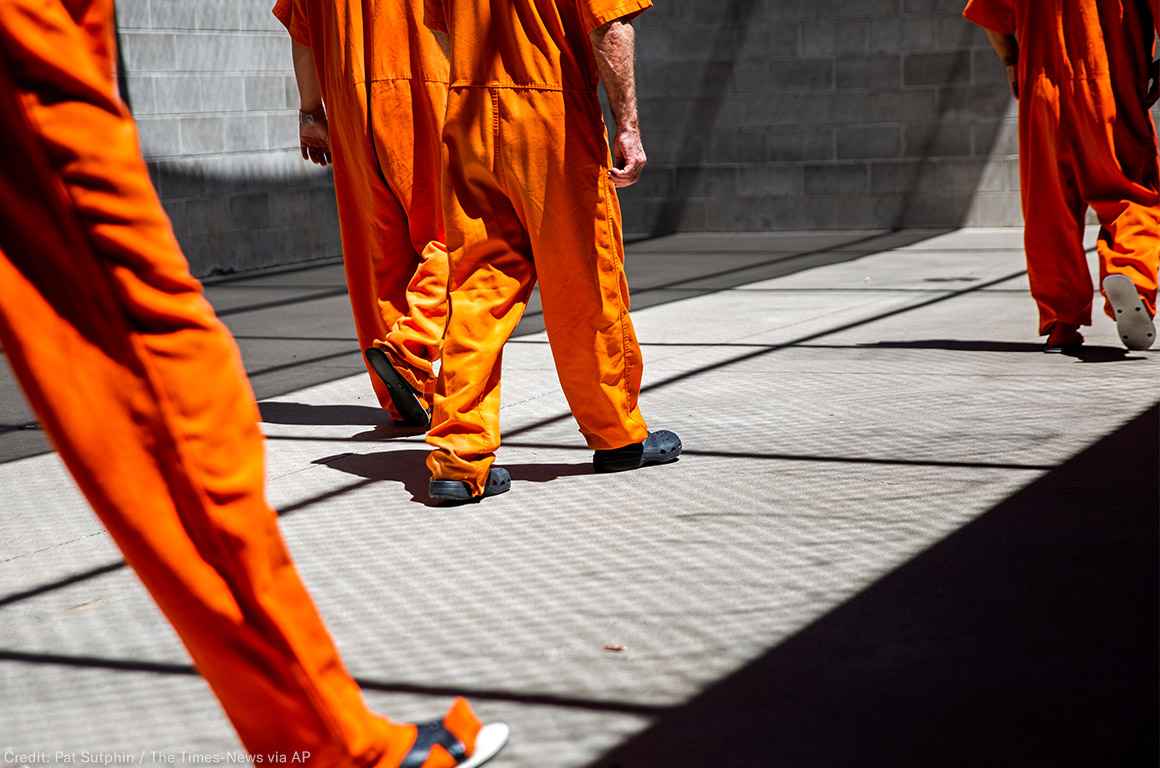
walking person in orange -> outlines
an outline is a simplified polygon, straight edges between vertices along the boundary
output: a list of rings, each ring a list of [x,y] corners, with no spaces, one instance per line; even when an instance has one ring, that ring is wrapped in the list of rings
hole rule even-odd
[[[509,490],[511,477],[494,463],[499,441],[501,351],[520,319],[538,276],[547,332],[563,389],[599,472],[627,470],[677,459],[682,443],[672,431],[649,432],[637,405],[643,362],[631,321],[617,189],[636,182],[646,162],[636,113],[633,18],[651,5],[650,0],[427,0],[427,22],[451,37],[451,86],[444,140],[446,153],[445,208],[450,266],[450,313],[428,442],[436,447],[429,457],[431,497],[444,503],[475,500]],[[616,118],[617,163],[613,164],[596,89],[602,79]]]
[[[1156,31],[1155,0],[969,0],[964,17],[985,28],[995,50],[1007,66],[1010,83],[1019,104],[1020,164],[1027,262],[1032,294],[1038,304],[1040,333],[1047,336],[1046,351],[1063,351],[1083,344],[1079,326],[1090,325],[1093,293],[1082,241],[1085,213],[1090,205],[1102,224],[1097,247],[1105,311],[1116,321],[1120,338],[1128,349],[1148,349],[1155,340],[1157,273],[1160,262],[1160,170],[1158,166],[1156,132],[1149,109],[1157,100],[1156,71],[1152,61]]]
[[[267,763],[297,761],[320,768],[442,768],[481,765],[506,741],[506,725],[482,726],[465,701],[458,700],[443,719],[419,726],[388,721],[368,710],[296,571],[264,494],[264,458],[257,408],[235,344],[192,279],[141,157],[135,124],[116,91],[112,0],[5,0],[0,6],[0,196],[0,343],[37,416],[84,494],[177,633],[224,708],[246,749]]]
[[[380,403],[404,424],[427,428],[434,373],[447,315],[447,264],[441,201],[441,135],[447,95],[448,61],[436,35],[423,24],[421,0],[277,0],[274,12],[292,36],[294,65],[300,93],[300,136],[303,156],[323,166],[332,162],[347,280],[357,332]]]

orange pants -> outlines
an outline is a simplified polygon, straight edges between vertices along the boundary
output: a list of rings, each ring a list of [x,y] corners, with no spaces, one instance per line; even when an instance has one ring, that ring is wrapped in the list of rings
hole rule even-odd
[[[116,95],[111,62],[113,0],[6,0],[0,4],[0,231],[0,339],[20,383],[76,481],[179,635],[225,709],[247,749],[256,754],[309,752],[315,766],[396,766],[415,738],[414,726],[395,725],[369,712],[296,572],[263,493],[264,460],[257,410],[235,344],[204,299],[177,245],[141,158],[134,123]]]
[[[437,448],[427,462],[434,477],[465,481],[480,495],[499,443],[501,349],[520,320],[538,274],[544,318],[561,384],[582,433],[592,449],[613,449],[644,440],[649,433],[637,406],[642,370],[641,355],[630,318],[619,205],[608,171],[610,160],[603,121],[595,92],[466,87],[451,89],[444,142],[448,152],[445,203],[450,259],[450,312],[428,441]]]
[[[1047,334],[1055,323],[1076,326],[1091,324],[1093,290],[1082,242],[1085,213],[1090,204],[1101,223],[1098,247],[1101,283],[1108,274],[1123,274],[1133,281],[1150,312],[1155,314],[1160,246],[1160,186],[1155,129],[1140,99],[1116,99],[1107,76],[1060,81],[1041,73],[1028,78],[1021,90],[1020,117],[1020,157],[1026,250],[1031,290],[1039,309],[1040,334]],[[1114,318],[1110,305],[1105,301],[1105,311]]]
[[[446,102],[446,84],[420,80],[388,80],[365,84],[341,84],[327,89],[334,173],[346,273],[358,339],[363,350],[376,346],[388,352],[411,385],[429,398],[434,385],[433,362],[438,359],[447,313],[447,253],[443,241],[442,207],[440,198],[441,154],[439,141]],[[371,379],[382,406],[394,414],[395,409],[384,386],[372,370]]]

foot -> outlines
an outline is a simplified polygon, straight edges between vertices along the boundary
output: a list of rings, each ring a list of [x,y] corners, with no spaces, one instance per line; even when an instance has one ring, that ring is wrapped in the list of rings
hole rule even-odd
[[[464,699],[456,699],[444,719],[416,724],[416,739],[400,764],[400,768],[476,768],[487,763],[498,754],[508,741],[510,730],[506,724],[496,723],[485,725],[481,722]]]
[[[1154,321],[1130,279],[1123,275],[1108,275],[1103,282],[1103,290],[1114,311],[1118,334],[1128,350],[1145,350],[1151,348],[1155,340],[1156,332]]]
[[[484,491],[481,495],[473,495],[469,484],[463,481],[432,478],[429,483],[429,495],[433,501],[445,504],[459,504],[471,502],[477,502],[483,499],[505,493],[511,489],[511,478],[508,470],[501,467],[491,467]]]
[[[1044,349],[1045,353],[1057,354],[1075,351],[1083,345],[1084,337],[1079,332],[1077,327],[1060,323],[1056,323],[1050,330]]]
[[[595,473],[606,473],[633,470],[646,466],[667,463],[677,460],[683,449],[679,436],[670,431],[663,430],[650,433],[646,441],[616,449],[595,451],[593,459]]]
[[[393,403],[402,418],[400,424],[407,426],[421,427],[425,430],[430,428],[431,418],[430,413],[423,404],[418,393],[397,370],[388,355],[378,347],[366,350],[365,356],[369,364],[387,389]]]

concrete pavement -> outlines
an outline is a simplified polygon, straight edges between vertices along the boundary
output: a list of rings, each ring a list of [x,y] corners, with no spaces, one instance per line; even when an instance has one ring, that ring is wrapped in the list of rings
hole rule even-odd
[[[425,445],[384,425],[358,361],[338,267],[325,266],[212,285],[208,291],[241,343],[267,422],[270,496],[305,578],[373,706],[398,718],[427,718],[464,690],[486,717],[508,719],[515,735],[499,766],[980,765],[1155,764],[1159,352],[1125,354],[1101,314],[1080,358],[1041,354],[1017,229],[671,237],[630,248],[636,324],[647,362],[642,408],[653,425],[679,431],[688,451],[678,465],[596,477],[558,386],[534,308],[505,355],[503,464],[513,470],[513,491],[478,506],[445,510],[423,504]],[[235,738],[172,632],[147,597],[34,429],[0,434],[0,691],[0,749],[143,755],[145,764],[166,765],[163,755],[237,751]],[[5,424],[27,424],[8,379],[1,397]]]

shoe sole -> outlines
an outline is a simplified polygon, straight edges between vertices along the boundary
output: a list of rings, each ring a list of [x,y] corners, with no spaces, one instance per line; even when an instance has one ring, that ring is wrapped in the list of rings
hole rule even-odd
[[[1103,289],[1116,315],[1117,332],[1125,346],[1130,350],[1146,350],[1152,347],[1155,340],[1156,331],[1153,319],[1149,315],[1146,308],[1135,287],[1129,279],[1122,275],[1110,275],[1103,281]]]
[[[431,421],[430,416],[411,387],[394,368],[386,354],[381,350],[374,348],[365,352],[366,360],[387,389],[391,400],[402,417],[404,424],[429,429]]]
[[[510,738],[510,729],[508,725],[501,722],[484,725],[477,735],[474,754],[464,762],[458,764],[457,768],[478,768],[489,762],[497,756],[507,744]]]
[[[510,491],[510,478],[501,484],[493,485],[489,482],[483,494],[478,496],[473,496],[464,482],[455,480],[430,480],[428,489],[430,498],[434,501],[446,504],[456,504],[477,503],[485,498],[497,496]]]

